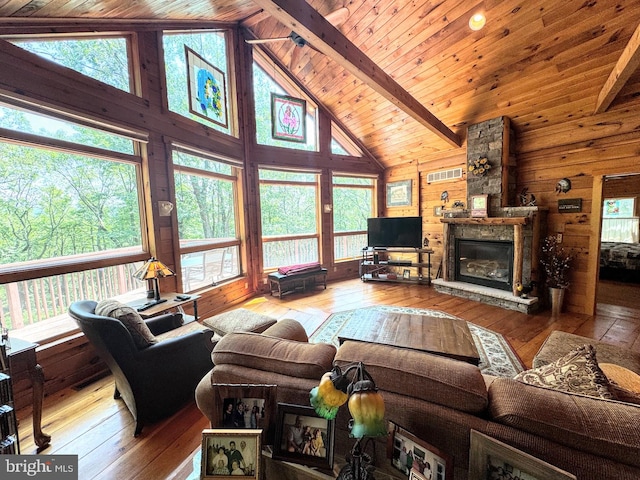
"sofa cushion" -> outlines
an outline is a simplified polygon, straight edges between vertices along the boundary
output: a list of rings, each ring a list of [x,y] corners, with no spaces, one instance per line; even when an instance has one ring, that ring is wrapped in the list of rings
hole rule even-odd
[[[632,403],[640,404],[640,375],[625,368],[618,365],[607,363],[601,363],[600,368],[607,377],[609,381],[609,388],[615,400]]]
[[[640,406],[622,403],[583,395],[571,394],[530,385],[509,378],[496,378],[489,387],[490,413],[494,421],[569,447],[585,451],[598,456],[610,458],[629,465],[640,466],[640,456],[636,455],[640,447]]]
[[[156,338],[152,333],[144,321],[135,309],[114,299],[101,300],[96,306],[95,311],[96,315],[114,318],[120,320],[129,331],[132,337],[134,342],[138,349],[143,349],[158,342]]]
[[[592,345],[583,345],[547,365],[522,372],[516,375],[514,379],[525,383],[556,390],[610,399],[613,398],[608,387],[608,380],[599,367],[596,358],[595,350]]]
[[[262,332],[265,335],[302,342],[308,342],[308,337],[304,328],[298,321],[291,319],[282,319]]]
[[[212,353],[212,359],[215,365],[230,364],[302,378],[320,379],[323,374],[332,369],[332,364],[336,351],[335,346],[321,343],[313,344],[259,334],[252,333],[236,332],[224,336],[217,344]]]
[[[483,376],[477,367],[468,363],[418,351],[379,344],[351,341],[345,341],[339,348],[335,361],[341,366],[355,362],[363,362],[379,389],[412,397],[453,408],[457,410],[476,414],[486,410],[488,402],[486,386]]]

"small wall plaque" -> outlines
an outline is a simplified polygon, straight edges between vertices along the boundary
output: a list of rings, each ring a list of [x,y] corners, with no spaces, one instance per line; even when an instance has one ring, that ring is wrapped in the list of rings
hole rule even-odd
[[[558,211],[561,213],[576,213],[582,211],[582,198],[576,198],[574,199],[564,199],[558,200]]]

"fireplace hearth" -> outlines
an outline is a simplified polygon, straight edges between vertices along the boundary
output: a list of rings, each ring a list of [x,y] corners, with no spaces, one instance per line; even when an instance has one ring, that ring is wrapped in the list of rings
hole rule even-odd
[[[455,243],[455,280],[508,291],[512,290],[513,266],[513,242],[507,241],[473,240],[458,238]]]

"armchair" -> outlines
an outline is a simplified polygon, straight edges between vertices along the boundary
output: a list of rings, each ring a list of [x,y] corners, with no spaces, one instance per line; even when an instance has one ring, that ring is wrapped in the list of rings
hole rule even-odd
[[[72,303],[69,308],[69,315],[75,319],[83,333],[94,347],[100,357],[107,365],[115,379],[115,389],[114,398],[122,398],[136,421],[134,436],[140,435],[144,425],[173,414],[194,396],[196,386],[205,373],[212,368],[212,364],[209,346],[213,332],[203,328],[196,331],[186,325],[180,328],[182,322],[179,317],[177,322],[173,315],[164,315],[152,318],[145,322],[152,335],[159,335],[177,327],[176,334],[182,329],[186,330],[184,335],[161,339],[144,348],[137,346],[130,331],[119,319],[95,314],[97,302],[86,300]]]

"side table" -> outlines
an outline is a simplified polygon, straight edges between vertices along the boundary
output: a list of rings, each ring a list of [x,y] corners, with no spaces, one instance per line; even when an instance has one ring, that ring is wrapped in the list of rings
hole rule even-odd
[[[147,319],[152,317],[169,311],[175,308],[179,310],[186,305],[193,304],[194,319],[198,321],[197,301],[201,296],[193,294],[187,296],[190,298],[183,300],[178,300],[177,295],[184,295],[174,292],[168,292],[161,295],[161,300],[165,300],[164,301],[146,309],[138,312],[143,319]],[[140,307],[150,301],[150,299],[143,298],[127,302],[128,305],[134,308]]]
[[[44,375],[42,367],[37,363],[36,352],[38,344],[11,337],[9,341],[9,347],[7,350],[12,381],[14,385],[20,380],[27,379],[31,382],[32,390],[33,414],[32,413],[34,442],[39,448],[39,450],[46,448],[49,444],[51,440],[51,436],[42,432],[41,424],[42,418],[42,409],[44,393]]]

